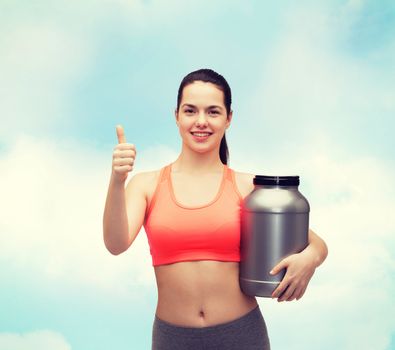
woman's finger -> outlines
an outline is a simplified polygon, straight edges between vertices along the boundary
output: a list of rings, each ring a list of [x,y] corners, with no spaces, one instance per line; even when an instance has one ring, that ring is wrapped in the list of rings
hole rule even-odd
[[[117,136],[119,144],[120,143],[126,143],[126,140],[123,127],[121,125],[117,125],[116,128]]]
[[[290,301],[291,301],[295,299],[298,299],[298,295],[299,296],[302,289],[302,288],[303,287],[299,286],[297,287],[296,287],[291,295],[285,300]]]
[[[284,277],[280,283],[272,294],[272,297],[275,298],[281,296],[284,291],[286,290],[288,283],[288,278]]]
[[[296,299],[298,300],[303,296],[307,288],[307,283],[303,288],[298,298]]]
[[[295,289],[295,286],[293,284],[289,284],[287,288],[283,293],[278,300],[278,302],[284,301],[285,300],[289,298],[293,293]]]

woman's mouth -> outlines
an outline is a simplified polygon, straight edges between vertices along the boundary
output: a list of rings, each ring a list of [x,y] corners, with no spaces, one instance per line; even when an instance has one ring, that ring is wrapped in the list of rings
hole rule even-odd
[[[208,137],[213,133],[203,132],[191,132],[191,133],[196,141],[203,141],[207,139],[208,139]]]

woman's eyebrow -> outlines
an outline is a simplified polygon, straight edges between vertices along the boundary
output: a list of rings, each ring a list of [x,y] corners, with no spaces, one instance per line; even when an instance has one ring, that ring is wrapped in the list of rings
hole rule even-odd
[[[217,105],[211,105],[206,108],[208,109],[215,108],[224,109],[221,106]],[[186,103],[182,105],[182,107],[186,106],[187,107],[191,107],[196,108],[196,106],[192,104],[188,104]]]

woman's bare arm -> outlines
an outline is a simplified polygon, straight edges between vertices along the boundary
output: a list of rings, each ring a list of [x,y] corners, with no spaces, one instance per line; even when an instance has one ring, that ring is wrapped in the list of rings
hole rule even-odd
[[[145,190],[146,184],[147,172],[141,172],[133,175],[126,186],[112,178],[109,186],[103,220],[103,227],[104,241],[107,248],[112,254],[117,255],[127,250],[133,242],[139,233],[144,221],[146,209],[146,195]]]
[[[117,255],[124,251],[128,244],[129,240],[127,216],[125,200],[125,183],[122,181],[118,181],[111,176],[110,182],[107,194],[103,218],[103,237],[106,248],[113,254]]]
[[[328,254],[328,248],[324,240],[320,237],[313,231],[309,228],[308,240],[309,238],[309,243],[307,247],[303,250],[303,252],[308,253],[310,253],[314,262],[315,266],[317,267],[323,263],[323,262],[326,258]]]

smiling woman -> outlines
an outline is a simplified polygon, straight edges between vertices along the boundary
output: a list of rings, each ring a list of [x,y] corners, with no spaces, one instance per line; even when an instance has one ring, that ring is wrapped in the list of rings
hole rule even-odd
[[[104,238],[107,248],[114,254],[120,254],[131,246],[143,224],[147,235],[158,288],[158,302],[152,330],[152,349],[225,349],[266,350],[271,348],[265,321],[255,297],[246,295],[241,291],[239,282],[240,242],[240,210],[242,200],[254,189],[253,174],[236,172],[228,166],[228,150],[224,133],[230,126],[232,118],[230,87],[222,76],[208,68],[189,73],[181,82],[178,92],[175,120],[181,137],[182,149],[177,159],[157,170],[135,174],[124,189],[124,183],[128,172],[132,170],[136,154],[135,145],[127,143],[122,128],[117,129],[119,143],[114,151],[112,175],[104,215]],[[297,296],[291,292],[297,289],[300,297],[318,261],[317,256],[317,238],[314,246],[308,245],[307,253],[280,264],[288,264],[294,276],[304,278],[290,284],[285,293],[289,301]],[[288,286],[284,282],[280,287],[284,289]]]
[[[188,134],[193,135],[192,139],[197,142],[208,141],[212,143],[220,145],[220,161],[227,164],[228,150],[225,135],[225,131],[230,125],[232,114],[230,107],[231,100],[230,89],[227,84],[217,85],[214,83],[206,80],[199,80],[198,74],[203,75],[199,71],[194,74],[196,80],[190,80],[191,76],[184,78],[179,90],[177,101],[177,108],[175,111],[176,122],[181,136],[185,142],[184,136]]]

